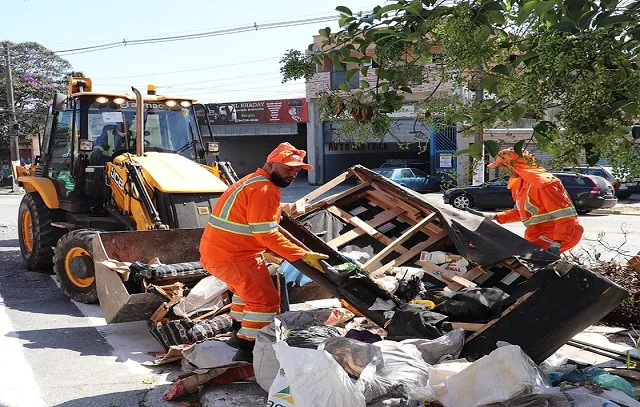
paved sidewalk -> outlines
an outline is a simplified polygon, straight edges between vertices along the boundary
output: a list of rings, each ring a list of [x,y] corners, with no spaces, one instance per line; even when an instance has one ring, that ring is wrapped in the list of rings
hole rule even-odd
[[[621,200],[619,200],[618,204],[614,208],[608,209],[595,210],[591,213],[598,214],[636,215],[640,216],[640,194],[633,194],[630,198]]]

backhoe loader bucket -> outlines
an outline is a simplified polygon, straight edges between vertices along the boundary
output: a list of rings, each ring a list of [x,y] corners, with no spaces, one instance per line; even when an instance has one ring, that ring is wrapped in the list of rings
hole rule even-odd
[[[204,229],[176,229],[171,230],[136,231],[122,232],[101,232],[96,235],[93,241],[93,256],[95,269],[96,285],[100,305],[107,323],[117,323],[149,319],[153,313],[162,303],[161,297],[148,293],[129,293],[118,272],[111,270],[100,262],[107,260],[116,260],[122,262],[134,262],[138,261],[146,263],[157,256],[162,263],[169,264],[199,261],[199,243]]]

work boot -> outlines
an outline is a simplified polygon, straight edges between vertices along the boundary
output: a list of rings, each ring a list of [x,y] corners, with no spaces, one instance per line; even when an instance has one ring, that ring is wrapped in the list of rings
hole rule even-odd
[[[234,320],[232,324],[231,331],[232,335],[231,336],[225,343],[231,347],[238,349],[239,345],[240,338],[238,338],[237,334],[238,332],[241,328],[241,323],[238,321]]]
[[[253,350],[255,345],[255,341],[250,341],[242,338],[238,338],[239,346],[232,360],[238,362],[244,362],[253,363]]]

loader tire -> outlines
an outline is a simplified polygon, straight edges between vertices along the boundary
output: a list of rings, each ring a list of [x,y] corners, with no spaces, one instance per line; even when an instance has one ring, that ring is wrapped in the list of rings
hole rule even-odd
[[[98,298],[96,289],[92,250],[92,240],[98,231],[91,229],[80,229],[69,232],[62,237],[54,249],[54,270],[60,281],[61,287],[66,295],[74,300],[85,303],[92,303],[96,302]]]
[[[36,270],[51,271],[53,252],[53,248],[64,233],[63,229],[53,227],[51,223],[62,219],[64,215],[62,211],[55,209],[49,209],[38,193],[27,193],[23,197],[19,207],[18,222],[18,231],[21,254],[29,270]]]

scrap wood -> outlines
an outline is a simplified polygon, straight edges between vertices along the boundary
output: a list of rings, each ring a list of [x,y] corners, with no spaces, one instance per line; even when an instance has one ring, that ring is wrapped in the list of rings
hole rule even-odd
[[[336,202],[348,197],[350,201],[356,200],[361,198],[366,195],[366,192],[359,192],[371,185],[368,183],[361,183],[353,187],[340,193],[335,194],[328,197],[305,207],[305,211],[309,211],[314,210],[321,207],[333,205]]]
[[[427,240],[416,245],[404,254],[380,267],[371,273],[372,277],[380,276],[392,268],[401,266],[408,261],[417,256],[424,250],[429,248],[449,235],[446,231],[443,230],[437,234],[432,236]]]
[[[304,213],[306,204],[320,196],[343,182],[347,179],[354,175],[351,171],[346,171],[318,188],[315,189],[308,194],[297,200],[294,204],[294,208],[295,212],[300,213]]]
[[[398,208],[394,208],[392,209],[386,210],[378,214],[373,218],[366,222],[371,228],[376,228],[387,223],[395,218],[405,210]],[[326,244],[335,249],[367,233],[364,229],[357,227],[356,228],[345,233],[333,239]]]
[[[604,368],[605,372],[625,378],[637,381],[640,381],[640,371],[631,368],[621,367],[616,368]]]
[[[140,363],[143,365],[152,367],[166,364],[183,359],[184,357],[182,353],[183,350],[188,348],[193,345],[185,344],[180,345],[172,345],[167,352],[148,352],[152,356],[159,357],[161,358],[151,361],[147,361]]]
[[[384,248],[370,259],[364,264],[363,269],[367,271],[371,271],[371,268],[376,264],[383,259],[393,251],[394,251],[396,247],[400,245],[410,238],[415,234],[423,227],[428,223],[431,222],[436,215],[435,212],[428,215],[417,223],[404,232],[398,237],[389,245]]]
[[[451,322],[451,324],[454,329],[458,329],[461,328],[467,331],[471,332],[475,332],[481,329],[485,324],[481,323],[469,323],[455,322]]]
[[[363,220],[346,212],[339,208],[335,206],[331,206],[326,209],[335,215],[340,217],[344,219],[354,226],[363,230],[369,235],[382,243],[386,245],[390,245],[393,241],[388,237],[371,226]],[[404,247],[399,245],[395,247],[395,251],[402,253],[409,251]]]
[[[190,374],[175,381],[171,387],[167,390],[163,396],[164,400],[169,401],[174,400],[188,393],[193,393],[198,391],[200,385],[203,385],[233,369],[244,366],[252,366],[245,362],[235,362],[229,365],[218,367],[210,370],[206,373],[200,374]],[[242,370],[234,370],[234,376],[236,377],[240,376],[243,371],[246,373],[247,369]]]
[[[103,265],[109,269],[116,272],[120,274],[123,281],[128,281],[130,274],[130,267],[131,263],[116,261],[118,260],[108,259],[109,260],[100,261],[99,264]]]

